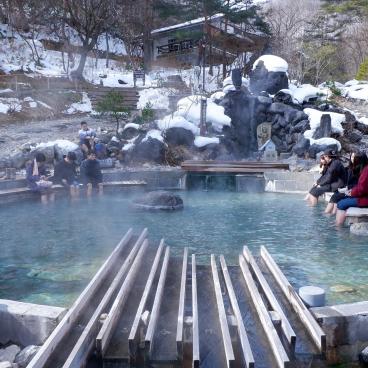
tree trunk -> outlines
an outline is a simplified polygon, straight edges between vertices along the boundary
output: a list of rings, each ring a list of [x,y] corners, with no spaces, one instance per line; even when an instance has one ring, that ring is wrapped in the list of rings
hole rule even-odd
[[[72,74],[73,78],[76,79],[82,80],[84,79],[83,74],[84,68],[86,63],[87,57],[89,51],[90,50],[85,47],[84,46],[81,50],[81,55],[78,67],[76,68],[78,69],[73,70],[71,74]]]
[[[109,66],[109,41],[108,34],[106,31],[106,68],[110,67]]]

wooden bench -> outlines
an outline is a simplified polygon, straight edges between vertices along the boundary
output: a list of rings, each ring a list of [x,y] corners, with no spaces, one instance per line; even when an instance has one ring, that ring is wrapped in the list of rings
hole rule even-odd
[[[133,77],[134,87],[136,87],[136,83],[138,79],[142,79],[143,83],[143,86],[145,86],[145,71],[143,70],[133,70]]]

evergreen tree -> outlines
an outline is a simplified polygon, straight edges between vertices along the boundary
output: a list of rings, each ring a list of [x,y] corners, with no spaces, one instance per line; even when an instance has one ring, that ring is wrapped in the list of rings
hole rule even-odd
[[[368,80],[368,58],[365,58],[363,62],[362,62],[360,66],[357,74],[356,77],[357,80]]]

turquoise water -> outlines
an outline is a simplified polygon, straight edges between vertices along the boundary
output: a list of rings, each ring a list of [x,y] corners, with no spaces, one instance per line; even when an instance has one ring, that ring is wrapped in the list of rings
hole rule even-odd
[[[210,253],[224,254],[229,264],[237,264],[238,255],[246,243],[257,256],[260,245],[265,245],[295,287],[310,284],[318,285],[327,289],[328,304],[353,301],[368,300],[368,241],[350,234],[348,229],[336,230],[332,218],[323,216],[323,207],[308,208],[300,195],[254,194],[227,192],[190,192],[179,192],[183,198],[185,207],[183,211],[172,213],[140,212],[132,209],[129,204],[138,193],[125,193],[96,197],[91,201],[83,199],[71,204],[67,198],[45,207],[36,201],[0,207],[1,230],[0,235],[0,298],[10,299],[63,306],[68,306],[73,302],[126,231],[132,226],[136,234],[147,226],[149,230],[149,238],[157,244],[162,236],[175,252],[181,253],[184,246],[188,246],[191,252],[195,252],[201,263],[208,263]]]

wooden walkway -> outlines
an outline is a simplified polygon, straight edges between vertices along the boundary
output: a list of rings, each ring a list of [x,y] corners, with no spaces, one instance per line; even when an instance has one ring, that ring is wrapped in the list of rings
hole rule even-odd
[[[181,168],[188,172],[211,173],[218,173],[241,174],[247,173],[256,174],[262,174],[267,171],[284,170],[289,170],[289,165],[287,164],[275,162],[251,161],[237,161],[233,162],[229,161],[203,161],[187,160],[182,163]]]
[[[98,366],[106,368],[119,367],[206,367],[210,368],[239,367],[310,367],[312,361],[323,358],[326,347],[326,336],[290,284],[265,247],[261,248],[260,257],[256,260],[246,246],[239,256],[239,266],[228,266],[224,257],[211,255],[210,265],[199,265],[194,254],[189,254],[187,247],[176,257],[163,239],[157,246],[149,244],[146,228],[138,237],[134,237],[130,229],[28,366],[28,368],[66,368],[87,366],[91,353],[98,357]]]

